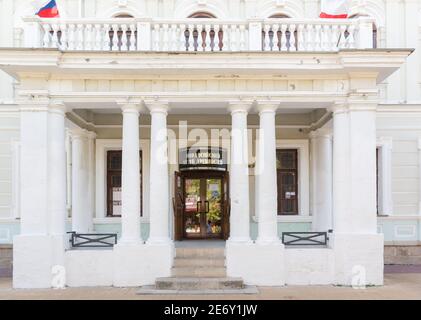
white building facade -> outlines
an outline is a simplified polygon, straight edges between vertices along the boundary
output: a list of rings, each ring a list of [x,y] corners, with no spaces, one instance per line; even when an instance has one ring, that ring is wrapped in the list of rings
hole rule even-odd
[[[0,76],[0,243],[13,244],[13,283],[16,288],[51,288],[57,266],[65,268],[67,286],[136,286],[153,284],[156,278],[170,276],[178,241],[224,240],[227,277],[241,277],[246,284],[277,286],[288,284],[327,284],[352,285],[358,273],[368,285],[383,285],[384,244],[420,245],[421,237],[421,60],[418,52],[421,40],[421,0],[373,0],[351,1],[350,19],[319,19],[319,0],[221,0],[57,1],[61,19],[41,19],[35,16],[29,0],[5,1],[0,1],[0,69],[4,70]],[[110,249],[77,250],[70,245],[68,231],[80,235],[118,234],[117,244]],[[286,240],[289,235],[329,237],[323,246],[293,246]]]

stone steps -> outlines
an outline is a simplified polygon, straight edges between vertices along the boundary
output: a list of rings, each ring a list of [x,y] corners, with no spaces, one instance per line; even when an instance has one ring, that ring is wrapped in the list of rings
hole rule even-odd
[[[211,259],[205,258],[197,258],[193,259],[189,258],[179,258],[177,257],[174,261],[174,267],[201,267],[205,268],[220,267],[224,267],[225,265],[225,259],[223,258],[215,258]]]
[[[245,286],[242,278],[231,278],[226,276],[225,259],[225,251],[223,247],[184,247],[180,248],[176,248],[176,254],[171,277],[157,278],[154,286],[146,286],[141,288],[137,293],[144,295],[166,295],[175,294],[179,295],[236,294],[255,294],[258,292],[256,287]]]
[[[167,277],[165,278],[158,278],[156,281],[156,289],[169,290],[216,290],[239,289],[244,289],[244,284],[242,278],[229,278],[225,277],[221,278],[214,278],[216,277],[206,278],[205,277],[199,278],[195,277],[191,278]]]
[[[207,278],[214,277],[225,277],[226,275],[226,271],[225,267],[220,267],[198,266],[194,266],[190,267],[185,266],[181,267],[174,267],[172,270],[172,275],[175,277],[189,277],[193,278],[209,277]]]

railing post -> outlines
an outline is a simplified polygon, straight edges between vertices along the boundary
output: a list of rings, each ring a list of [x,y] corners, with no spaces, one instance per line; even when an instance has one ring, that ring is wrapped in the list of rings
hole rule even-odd
[[[24,17],[23,19],[25,23],[24,30],[24,47],[29,48],[38,48],[42,47],[41,25],[39,17],[35,16],[31,16],[27,17]]]
[[[249,51],[262,51],[262,21],[260,20],[249,20]]]
[[[142,20],[137,23],[137,50],[140,51],[151,51],[151,44],[152,40],[151,33],[151,20]]]
[[[364,17],[358,19],[358,42],[356,47],[360,49],[369,49],[373,48],[373,23],[372,19]]]

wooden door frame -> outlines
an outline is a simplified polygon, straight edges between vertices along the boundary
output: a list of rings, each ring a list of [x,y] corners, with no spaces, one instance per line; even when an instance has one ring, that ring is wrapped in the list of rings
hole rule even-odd
[[[176,172],[176,179],[178,175],[181,179],[183,194],[183,200],[185,201],[186,198],[185,193],[185,183],[186,179],[213,179],[211,178],[221,179],[221,213],[222,217],[221,222],[221,229],[222,227],[221,237],[215,238],[214,239],[222,239],[226,240],[229,235],[229,220],[228,207],[225,200],[226,196],[229,190],[225,190],[225,188],[229,189],[229,185],[228,180],[229,175],[227,171],[207,170],[190,170],[192,171],[185,170],[187,171]],[[183,209],[182,215],[175,215],[173,219],[181,219],[181,222],[177,220],[173,222],[175,226],[183,225],[183,229],[182,234],[176,234],[176,238],[179,240],[208,239],[213,239],[213,238],[202,237],[188,238],[185,233],[184,226],[185,213]],[[180,230],[174,230],[180,233]],[[177,190],[173,191],[177,193]]]

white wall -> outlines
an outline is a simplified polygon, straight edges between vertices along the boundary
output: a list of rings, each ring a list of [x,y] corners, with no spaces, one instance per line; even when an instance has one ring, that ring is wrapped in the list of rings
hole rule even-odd
[[[15,162],[16,156],[17,143],[19,139],[19,116],[14,106],[0,104],[0,218],[9,218],[16,213],[18,202],[11,193],[17,182],[16,161]]]
[[[421,136],[421,112],[413,113],[385,112],[379,112],[377,118],[377,134],[378,138],[390,138],[392,141],[392,159],[391,163],[392,177],[392,189],[393,215],[415,215],[419,214],[421,197],[420,182],[421,169],[420,166],[420,154],[418,146],[419,140]]]

